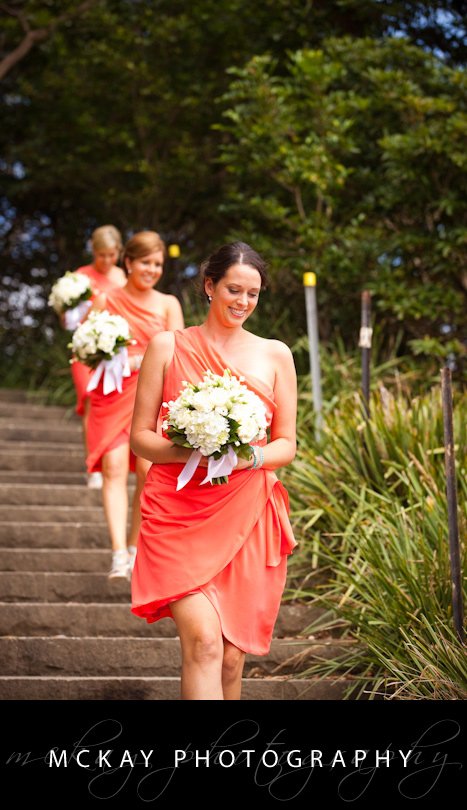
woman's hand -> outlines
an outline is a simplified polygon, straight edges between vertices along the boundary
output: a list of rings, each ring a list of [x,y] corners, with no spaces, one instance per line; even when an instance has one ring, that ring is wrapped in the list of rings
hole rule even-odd
[[[252,454],[249,459],[239,458],[236,466],[233,471],[238,471],[250,468],[252,468],[253,460],[253,454]]]
[[[236,466],[234,467],[233,472],[246,469],[252,466],[253,460],[253,455],[251,455],[250,459],[239,458]],[[208,468],[209,458],[210,457],[202,456],[198,466],[205,468]]]

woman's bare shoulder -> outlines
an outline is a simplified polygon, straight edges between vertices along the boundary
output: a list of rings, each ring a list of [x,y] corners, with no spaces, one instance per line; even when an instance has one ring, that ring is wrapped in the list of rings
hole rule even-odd
[[[127,277],[123,269],[117,266],[112,267],[113,275],[113,280],[117,283],[119,287],[124,287],[127,283]]]
[[[266,338],[250,333],[252,341],[251,346],[263,351],[270,357],[280,359],[290,358],[293,357],[292,353],[288,345],[282,341],[276,339]]]
[[[152,353],[158,353],[167,350],[173,351],[175,343],[175,337],[173,331],[164,330],[156,334],[149,340],[147,348],[151,350]]]

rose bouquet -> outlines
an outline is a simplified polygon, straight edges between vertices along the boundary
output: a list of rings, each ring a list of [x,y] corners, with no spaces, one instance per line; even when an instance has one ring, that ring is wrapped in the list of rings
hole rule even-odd
[[[127,347],[132,341],[127,321],[121,316],[111,314],[106,310],[99,312],[91,312],[89,316],[74,332],[69,347],[73,350],[74,357],[71,362],[77,359],[96,370],[87,387],[88,391],[95,390],[103,374],[103,386],[104,394],[110,393],[116,389],[122,392],[122,378],[130,376]]]
[[[63,314],[64,320],[65,328],[72,331],[76,328],[89,309],[91,305],[90,299],[93,293],[89,278],[83,274],[79,273],[66,272],[52,287],[48,300],[48,304],[53,307],[57,314]]]
[[[226,368],[222,377],[208,370],[205,374],[202,381],[196,384],[184,382],[184,387],[177,399],[162,404],[168,410],[162,425],[163,429],[174,444],[193,449],[193,452],[178,479],[177,490],[182,488],[191,478],[202,456],[208,457],[208,473],[202,484],[209,481],[213,484],[227,483],[229,475],[237,464],[239,457],[248,459],[251,454],[250,443],[265,438],[267,424],[265,407],[260,398],[243,383],[244,377],[237,378]]]

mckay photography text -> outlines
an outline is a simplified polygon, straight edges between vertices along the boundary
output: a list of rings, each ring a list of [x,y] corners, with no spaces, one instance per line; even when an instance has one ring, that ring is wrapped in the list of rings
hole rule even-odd
[[[392,783],[394,794],[413,800],[422,799],[436,790],[443,790],[453,771],[462,767],[462,763],[448,753],[449,743],[460,735],[460,726],[458,720],[447,718],[433,722],[400,744],[393,740],[385,740],[381,747],[319,745],[319,734],[310,734],[311,745],[294,745],[286,728],[280,728],[272,732],[263,732],[258,721],[246,718],[232,723],[207,744],[196,744],[190,739],[181,740],[179,745],[158,745],[156,740],[154,747],[130,748],[124,745],[124,727],[119,720],[111,718],[95,723],[69,746],[54,745],[40,753],[25,750],[11,752],[6,761],[7,768],[23,768],[32,763],[47,769],[52,785],[55,772],[79,772],[90,795],[100,799],[110,799],[119,794],[126,795],[130,792],[146,803],[155,801],[170,794],[170,789],[189,774],[192,781],[202,772],[204,779],[215,773],[217,781],[233,771],[261,791],[266,791],[273,800],[284,801],[312,791],[318,781],[327,780],[336,797],[345,802],[355,801],[371,789],[378,788],[379,774],[384,774],[385,792]]]

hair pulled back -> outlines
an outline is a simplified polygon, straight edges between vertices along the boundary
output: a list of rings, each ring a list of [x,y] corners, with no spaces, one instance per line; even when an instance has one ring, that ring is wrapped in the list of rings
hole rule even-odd
[[[162,251],[165,260],[167,252],[165,243],[157,232],[147,230],[138,232],[131,237],[124,246],[123,255],[123,263],[126,271],[126,258],[130,261],[142,258],[147,255],[156,251]]]
[[[257,270],[261,278],[261,289],[265,289],[269,282],[266,270],[267,264],[260,255],[250,246],[246,243],[240,241],[236,241],[222,246],[201,263],[200,270],[200,278],[203,294],[204,290],[205,282],[209,277],[215,285],[226,273],[230,266],[237,264],[241,264],[250,266]]]
[[[99,227],[94,230],[91,236],[91,241],[92,249],[94,253],[105,250],[117,250],[120,255],[122,248],[122,238],[118,229],[112,225],[105,225]]]

